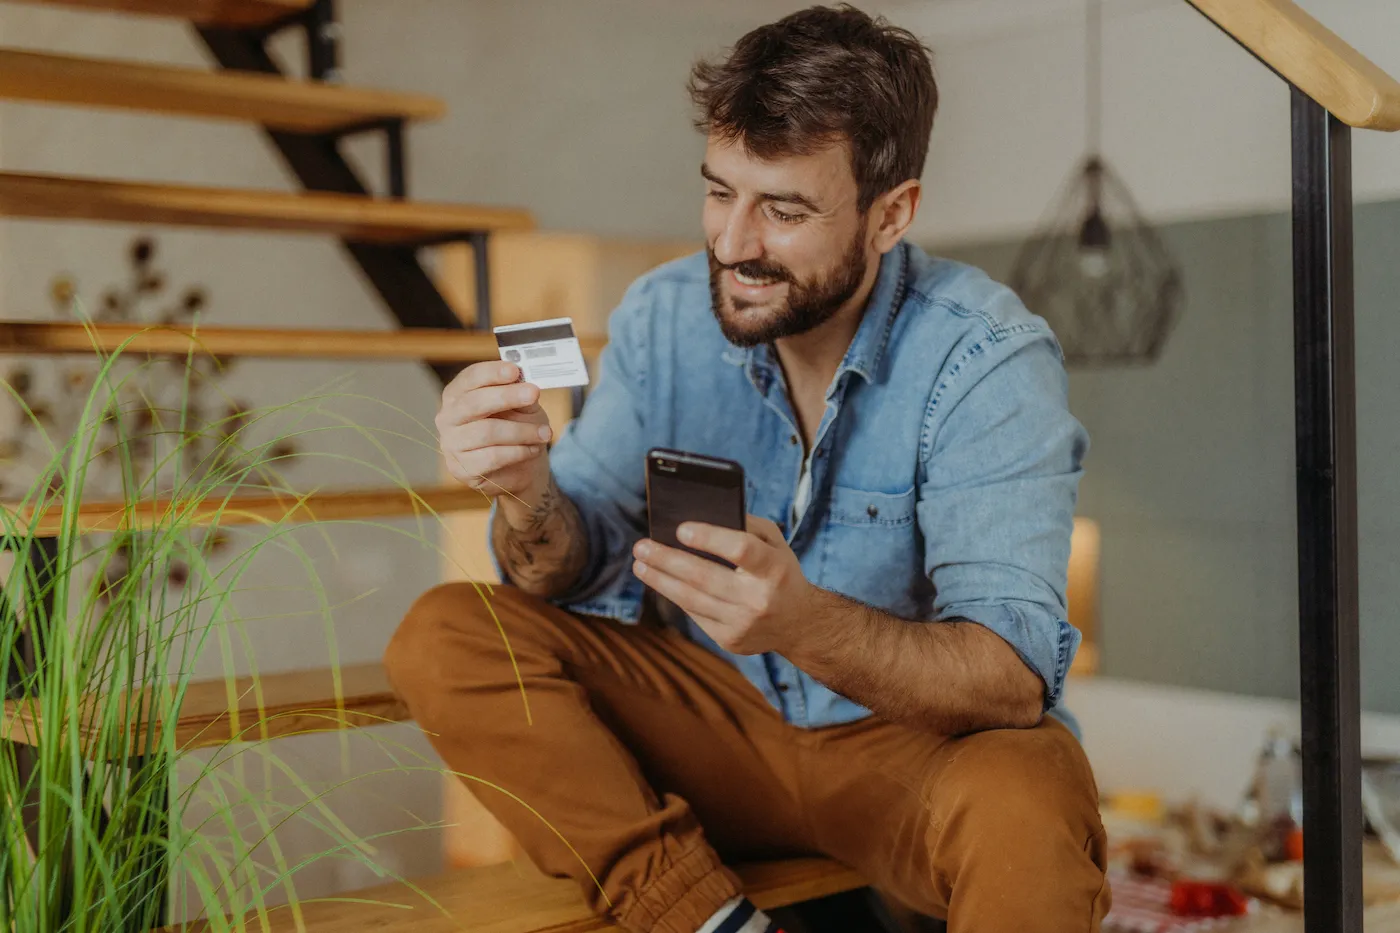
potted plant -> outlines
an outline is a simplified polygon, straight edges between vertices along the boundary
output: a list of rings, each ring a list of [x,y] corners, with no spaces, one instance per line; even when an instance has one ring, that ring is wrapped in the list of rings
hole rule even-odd
[[[305,431],[304,412],[321,409],[323,398],[258,411],[236,403],[211,411],[204,394],[213,372],[198,355],[152,359],[121,352],[90,357],[83,377],[61,370],[63,384],[78,391],[62,413],[40,396],[37,380],[6,377],[5,388],[31,430],[29,472],[21,487],[10,477],[0,509],[0,533],[10,558],[0,577],[0,662],[9,701],[0,740],[0,929],[17,933],[133,933],[159,927],[172,915],[205,917],[211,930],[239,928],[245,914],[266,914],[274,901],[297,905],[292,876],[310,860],[284,856],[274,833],[290,819],[312,819],[329,841],[321,856],[354,859],[374,867],[372,846],[356,836],[263,744],[229,743],[209,758],[185,758],[177,787],[175,765],[183,750],[173,727],[200,659],[221,653],[231,685],[238,618],[232,603],[254,558],[271,547],[297,551],[290,521],[274,519],[238,532],[240,548],[225,527],[241,496],[277,494],[297,503],[284,474]],[[293,796],[253,799],[236,775],[239,761],[252,750]],[[96,528],[79,506],[95,490],[113,506]],[[317,588],[314,568],[308,563],[308,587]],[[402,482],[392,466],[376,472]]]

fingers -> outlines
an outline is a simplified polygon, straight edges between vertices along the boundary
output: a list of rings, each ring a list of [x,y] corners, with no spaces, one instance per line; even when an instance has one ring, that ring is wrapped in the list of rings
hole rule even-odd
[[[450,474],[462,483],[492,495],[519,492],[538,480],[542,469],[547,472],[546,446],[553,436],[539,402],[540,391],[537,385],[520,382],[521,369],[512,363],[494,361],[475,364],[465,369],[444,389],[436,421],[440,447]]]
[[[552,432],[549,426],[528,422],[491,418],[445,428],[441,434],[441,442],[444,450],[463,452],[491,446],[534,445],[545,443],[551,439]]]
[[[711,595],[703,589],[660,568],[653,561],[654,557],[645,561],[640,560],[634,561],[633,570],[639,579],[658,593],[674,603],[694,619],[704,618],[719,621],[732,613],[733,607]],[[711,562],[680,552],[672,552],[700,563],[715,566]],[[653,544],[653,548],[661,547]]]
[[[701,557],[644,538],[633,547],[634,557],[647,567],[654,568],[686,584],[709,593],[735,595],[735,575],[733,570]]]
[[[515,383],[508,385],[486,385],[462,392],[453,392],[451,386],[444,392],[442,405],[438,415],[439,427],[456,425],[506,412],[536,407],[539,400],[540,389],[531,383]]]
[[[457,423],[511,409],[528,408],[537,404],[540,392],[537,386],[519,381],[522,374],[519,367],[512,363],[492,361],[474,364],[461,371],[443,390],[439,414],[440,423]]]
[[[746,641],[747,627],[743,622],[744,608],[727,602],[704,589],[657,566],[654,557],[648,561],[634,560],[633,570],[640,580],[660,595],[674,603],[694,621],[723,649],[740,654],[756,653]],[[664,549],[701,564],[712,563],[682,552]],[[732,576],[733,571],[721,570]],[[719,590],[727,594],[729,590]],[[653,547],[660,547],[652,542]]]
[[[495,446],[466,451],[444,451],[447,468],[454,478],[472,488],[481,488],[490,493],[499,483],[498,479],[494,485],[492,475],[538,456],[544,451],[543,445],[513,445],[509,446]]]
[[[512,363],[491,361],[477,363],[465,368],[447,385],[446,390],[458,395],[487,386],[508,385],[518,381],[521,374],[519,367]]]
[[[680,525],[677,531],[678,540],[687,546],[723,558],[737,567],[752,571],[762,566],[769,552],[769,544],[755,534],[697,522],[685,522]],[[753,516],[749,516],[750,523],[766,521]],[[782,539],[780,532],[777,538]]]
[[[441,448],[450,472],[456,479],[473,488],[499,491],[503,478],[491,474],[542,455],[553,432],[547,424],[489,418],[443,429],[440,436]]]

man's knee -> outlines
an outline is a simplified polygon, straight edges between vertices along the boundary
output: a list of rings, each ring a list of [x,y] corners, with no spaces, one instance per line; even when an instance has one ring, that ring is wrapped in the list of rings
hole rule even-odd
[[[460,617],[471,612],[472,600],[477,597],[475,587],[465,583],[449,583],[435,586],[417,598],[404,616],[386,648],[383,662],[390,681],[401,694],[421,680],[423,674],[433,668]]]
[[[1076,840],[1081,847],[1101,831],[1096,787],[1089,764],[1077,739],[1058,723],[1048,721],[1033,729],[991,731],[960,738],[939,789],[945,825],[957,824],[969,831],[968,836],[980,845],[1017,845],[1024,848],[1028,838]]]
[[[465,582],[439,584],[422,594],[408,610],[386,648],[383,661],[389,679],[394,688],[411,706],[449,671],[456,676],[468,675],[473,664],[487,662],[493,653],[492,644],[503,640],[497,620],[511,617],[510,607],[524,597],[511,587],[499,586],[489,591],[487,587]]]

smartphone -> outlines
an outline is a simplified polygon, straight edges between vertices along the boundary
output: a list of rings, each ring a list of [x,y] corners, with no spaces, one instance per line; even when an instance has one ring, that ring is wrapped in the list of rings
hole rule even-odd
[[[745,529],[746,517],[744,472],[741,465],[734,461],[664,448],[654,448],[647,453],[646,485],[649,537],[653,540],[731,567],[730,563],[716,556],[684,546],[676,538],[677,527],[684,522],[694,521],[740,530]]]

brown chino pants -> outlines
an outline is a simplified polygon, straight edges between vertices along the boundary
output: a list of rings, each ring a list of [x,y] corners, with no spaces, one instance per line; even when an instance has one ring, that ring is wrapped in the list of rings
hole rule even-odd
[[[1097,930],[1111,898],[1104,878],[1105,844],[1090,767],[1075,737],[1050,718],[1034,729],[992,731],[950,739],[875,719],[811,730],[789,726],[734,667],[672,630],[577,616],[505,586],[488,597],[515,657],[514,663],[482,595],[468,583],[434,587],[415,603],[388,648],[386,665],[392,683],[449,767],[498,786],[529,806],[474,782],[469,785],[545,873],[578,879],[591,905],[634,932],[692,933],[739,888],[724,862],[821,853],[859,870],[873,885],[917,911],[949,919],[951,933],[1074,933]]]

